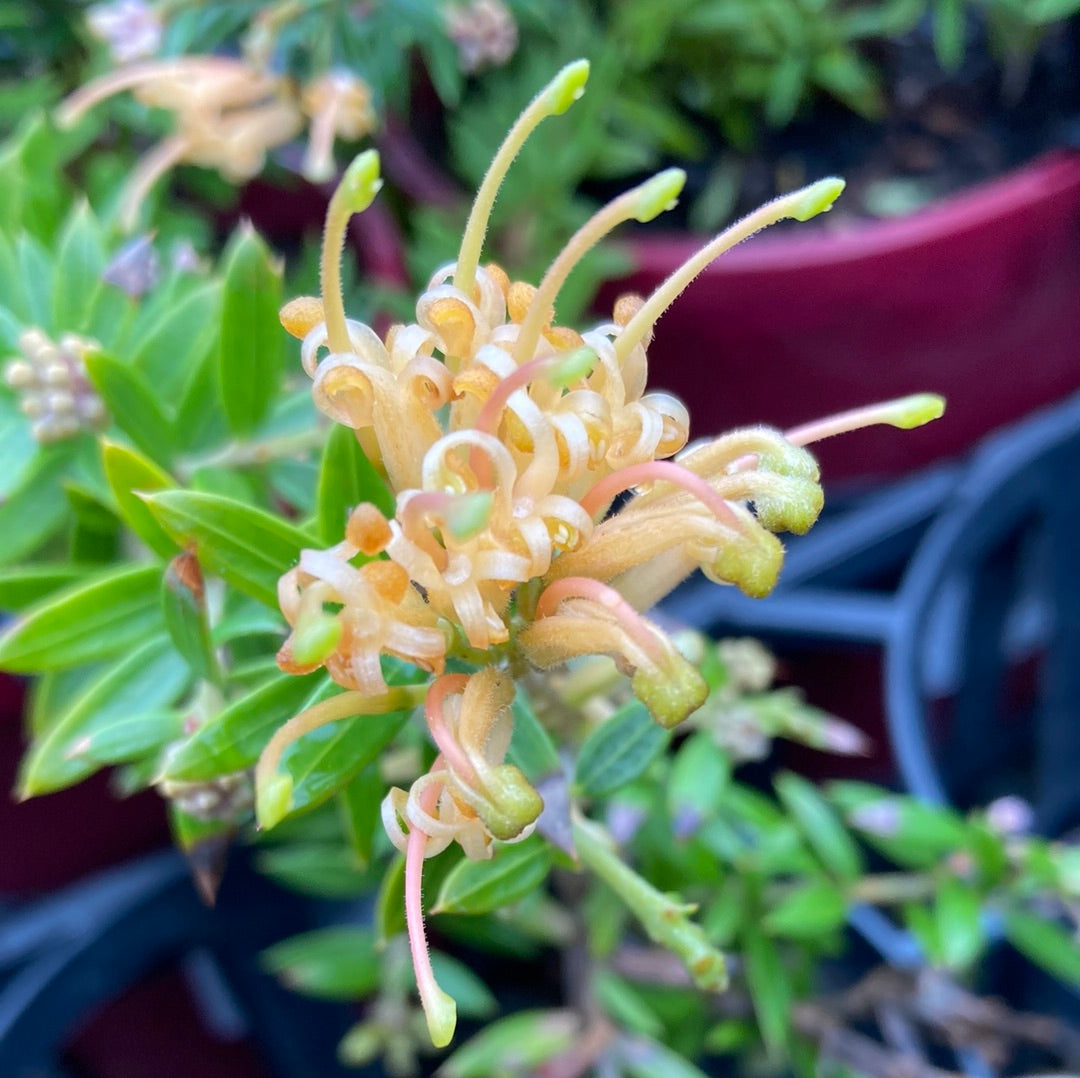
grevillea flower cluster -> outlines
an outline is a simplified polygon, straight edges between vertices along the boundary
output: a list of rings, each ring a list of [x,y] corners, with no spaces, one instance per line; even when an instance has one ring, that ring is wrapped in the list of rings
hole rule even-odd
[[[533,829],[544,803],[507,756],[516,678],[586,655],[611,655],[657,723],[673,727],[705,702],[708,687],[668,634],[643,613],[694,569],[756,597],[771,591],[784,556],[777,532],[806,532],[823,506],[818,468],[804,444],[873,421],[911,427],[941,413],[940,399],[924,396],[840,416],[787,433],[756,426],[690,446],[686,407],[667,393],[647,392],[647,351],[657,319],[694,276],[716,256],[770,223],[786,218],[805,220],[829,209],[844,184],[829,178],[776,200],[719,235],[648,297],[623,297],[604,322],[583,333],[557,321],[560,287],[583,254],[622,222],[650,220],[674,203],[686,177],[669,169],[615,199],[579,229],[537,285],[511,280],[499,266],[479,264],[488,217],[503,177],[530,131],[546,118],[564,112],[583,91],[589,68],[584,60],[564,68],[528,106],[508,134],[479,189],[456,260],[436,272],[417,303],[414,323],[392,326],[384,336],[344,315],[339,263],[348,217],[369,205],[380,185],[374,151],[357,157],[330,203],[323,252],[321,297],[295,299],[282,310],[283,325],[302,341],[301,358],[319,409],[351,430],[396,497],[392,516],[365,502],[351,510],[340,542],[326,550],[307,550],[279,583],[280,606],[292,629],[277,658],[282,669],[300,674],[322,667],[346,690],[293,718],[272,739],[257,767],[257,811],[262,826],[272,826],[290,808],[291,779],[277,767],[288,744],[323,723],[422,703],[437,758],[409,790],[393,789],[382,806],[386,831],[405,856],[406,919],[420,995],[434,1043],[447,1044],[455,1024],[455,1004],[436,984],[427,953],[421,905],[422,862],[456,841],[470,859],[491,857],[494,843],[519,841]],[[386,655],[430,673],[428,686],[391,687],[383,674]],[[704,961],[694,975],[717,984],[715,965]]]

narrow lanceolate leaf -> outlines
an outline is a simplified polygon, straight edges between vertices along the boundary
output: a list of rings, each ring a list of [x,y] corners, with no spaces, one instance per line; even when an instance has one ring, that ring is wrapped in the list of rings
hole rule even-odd
[[[166,628],[176,650],[187,663],[195,677],[220,685],[222,677],[212,644],[201,572],[196,558],[191,554],[183,553],[174,558],[169,564],[164,575],[161,593],[162,609]]]
[[[767,913],[762,923],[767,934],[794,939],[816,939],[840,927],[846,919],[846,902],[842,891],[833,883],[823,880],[801,883]]]
[[[857,846],[831,806],[811,783],[791,773],[784,773],[776,778],[775,785],[778,794],[792,820],[805,836],[809,844],[825,866],[840,879],[851,880],[862,873],[862,860]]]
[[[173,488],[175,484],[169,475],[137,450],[104,440],[102,446],[103,465],[107,481],[116,501],[121,517],[136,535],[153,550],[164,557],[170,557],[177,552],[178,545],[159,524],[139,494]]]
[[[153,751],[180,735],[180,713],[169,709],[183,691],[190,673],[164,637],[158,636],[107,667],[80,690],[32,748],[22,767],[19,787],[22,798],[69,787],[106,764],[129,760]]]
[[[540,886],[546,878],[551,866],[551,849],[537,836],[523,842],[502,847],[491,861],[462,860],[444,880],[432,913],[482,914],[509,905],[521,899]]]
[[[789,1000],[788,977],[775,944],[764,935],[756,924],[746,923],[743,934],[743,952],[745,975],[762,1038],[770,1055],[781,1053],[785,1046],[787,1037]]]
[[[372,502],[388,515],[393,515],[393,498],[384,482],[367,459],[356,439],[355,431],[336,423],[328,435],[320,467],[317,489],[317,512],[319,533],[327,544],[337,543],[342,538],[349,512],[361,502]]]
[[[105,353],[90,353],[85,360],[88,375],[108,409],[116,425],[146,454],[159,464],[167,467],[175,449],[169,424],[151,387],[134,368]]]
[[[221,576],[239,590],[273,607],[277,608],[277,583],[281,575],[297,561],[301,548],[313,544],[312,537],[294,526],[264,511],[218,495],[176,490],[147,495],[144,500],[159,523],[181,546],[193,545],[203,569]]]
[[[968,884],[952,876],[943,881],[935,897],[934,911],[944,964],[950,969],[962,971],[971,965],[979,955],[986,941],[982,918],[982,904],[978,892]]]
[[[104,286],[102,276],[105,266],[105,255],[101,229],[88,204],[84,201],[69,215],[59,239],[52,297],[54,323],[55,327],[77,331],[84,330],[87,317],[97,295]]]
[[[381,827],[380,816],[380,806],[386,791],[386,784],[380,777],[377,764],[369,762],[338,794],[338,803],[344,832],[359,862],[365,865],[371,860],[376,832]]]
[[[161,571],[159,566],[124,567],[96,575],[92,580],[60,592],[28,610],[0,638],[0,668],[19,673],[46,671],[105,659],[129,650],[161,630],[163,620],[157,596]]]
[[[302,677],[283,675],[230,703],[226,708],[197,729],[188,739],[170,752],[165,765],[164,776],[170,779],[188,781],[206,781],[221,774],[243,770],[254,764],[275,730],[327,691],[328,681],[323,673],[315,673]]]
[[[579,1019],[572,1010],[532,1010],[517,1013],[490,1024],[454,1052],[440,1068],[441,1078],[491,1078],[495,1075],[533,1073],[541,1064],[568,1050],[580,1034]]]
[[[283,367],[285,338],[278,321],[278,312],[282,303],[282,268],[249,223],[245,223],[234,233],[225,255],[225,277],[217,370],[222,402],[230,428],[238,435],[249,435],[264,417],[276,395]]]
[[[508,754],[509,761],[518,766],[529,780],[534,783],[561,770],[561,765],[555,744],[537,716],[524,691],[519,691],[513,703],[513,732]]]
[[[380,961],[376,949],[374,935],[370,930],[347,926],[335,926],[291,937],[264,951],[261,956],[263,966],[290,988],[301,993],[319,998],[345,1000],[357,999],[369,994],[378,986],[380,978]]]
[[[640,776],[661,753],[668,742],[668,732],[654,722],[644,707],[635,701],[620,710],[590,735],[582,747],[576,766],[575,783],[585,796],[599,797],[611,793]]]
[[[18,612],[60,590],[70,586],[85,578],[90,570],[88,566],[59,562],[17,566],[0,569],[0,612]]]
[[[1017,911],[1005,915],[1005,934],[1010,943],[1031,961],[1065,983],[1080,987],[1080,948],[1073,935],[1058,925],[1028,913]]]
[[[286,751],[280,767],[292,777],[292,792],[286,818],[321,804],[349,784],[363,768],[376,759],[381,751],[398,733],[408,717],[408,710],[374,715],[361,715],[328,724],[303,736]]]

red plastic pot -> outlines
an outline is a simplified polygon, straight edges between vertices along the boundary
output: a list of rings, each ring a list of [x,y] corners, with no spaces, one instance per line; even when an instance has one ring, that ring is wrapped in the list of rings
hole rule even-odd
[[[1080,154],[1054,151],[1015,171],[902,220],[846,224],[833,230],[805,225],[759,236],[713,263],[662,317],[650,350],[650,387],[672,390],[690,405],[694,437],[760,421],[783,427],[861,404],[923,390],[945,394],[949,409],[944,419],[912,433],[874,429],[818,446],[826,479],[895,475],[962,451],[986,433],[1080,387]],[[623,291],[648,292],[702,243],[697,237],[645,235],[631,245],[636,271],[602,290],[601,310]]]

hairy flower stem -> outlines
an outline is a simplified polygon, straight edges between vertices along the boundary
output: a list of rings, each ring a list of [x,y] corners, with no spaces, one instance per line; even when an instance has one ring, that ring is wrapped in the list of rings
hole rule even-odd
[[[696,907],[680,903],[657,890],[622,861],[610,836],[601,826],[578,815],[573,820],[573,840],[580,860],[615,892],[637,918],[652,940],[679,956],[697,985],[704,990],[720,992],[727,988],[728,979],[724,956],[709,943],[700,926],[687,917]]]
[[[632,350],[651,331],[654,324],[685,288],[717,257],[764,228],[786,218],[805,220],[829,209],[844,187],[843,180],[828,178],[769,202],[721,233],[668,277],[652,294],[614,340],[616,355],[620,364],[626,361]]]
[[[536,96],[521,114],[506,136],[487,171],[474,200],[465,229],[456,264],[453,284],[467,295],[471,294],[491,212],[497,193],[510,166],[530,134],[546,117],[563,113],[582,92],[589,73],[588,61],[579,60],[565,66]]]
[[[890,401],[864,406],[800,425],[785,432],[785,438],[794,445],[805,446],[839,434],[848,433],[874,425],[890,425],[903,429],[912,429],[938,418],[944,413],[945,400],[936,394],[921,393]]]

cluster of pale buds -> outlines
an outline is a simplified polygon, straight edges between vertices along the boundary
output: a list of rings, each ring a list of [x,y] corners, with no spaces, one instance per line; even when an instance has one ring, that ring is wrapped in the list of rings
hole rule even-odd
[[[167,779],[158,783],[158,789],[161,795],[170,801],[182,812],[204,822],[236,823],[244,819],[254,807],[254,785],[252,771],[240,771],[221,775],[208,781],[186,781]]]
[[[140,103],[172,113],[172,132],[142,157],[125,189],[120,215],[122,228],[134,228],[142,204],[154,184],[173,167],[185,163],[215,170],[231,183],[243,183],[262,171],[267,153],[297,137],[308,120],[311,132],[303,166],[304,175],[313,181],[328,180],[334,173],[333,146],[334,138],[357,139],[374,129],[376,123],[369,86],[353,75],[333,72],[317,77],[298,92],[292,81],[235,57],[197,55],[130,63],[91,81],[66,100],[56,116],[61,126],[74,125],[91,107],[116,94],[129,90]]]
[[[448,3],[443,10],[447,34],[458,48],[458,63],[462,73],[473,74],[487,67],[502,67],[513,57],[518,45],[518,29],[512,14],[502,0],[468,0],[468,3]]]
[[[489,216],[502,179],[527,136],[544,118],[564,112],[583,91],[588,64],[568,64],[526,109],[507,135],[477,193],[456,261],[438,272],[418,301],[415,323],[391,327],[385,337],[344,315],[339,265],[349,216],[368,207],[380,187],[377,154],[370,150],[354,160],[329,204],[322,256],[322,297],[295,299],[282,310],[282,324],[297,338],[318,408],[350,429],[396,497],[392,519],[366,503],[352,510],[343,541],[326,551],[306,550],[280,584],[281,606],[293,630],[278,655],[281,668],[301,673],[322,666],[348,691],[302,712],[274,735],[257,768],[259,820],[269,826],[288,810],[292,780],[277,769],[283,750],[303,733],[347,715],[375,714],[417,702],[418,687],[388,688],[381,659],[390,654],[439,675],[424,699],[428,728],[440,754],[428,774],[390,796],[383,814],[391,839],[405,851],[407,920],[421,997],[436,1044],[450,1040],[454,1005],[434,982],[422,930],[420,876],[424,858],[456,840],[470,858],[490,856],[493,841],[521,838],[541,810],[540,798],[503,758],[509,739],[512,684],[503,670],[547,669],[589,654],[611,656],[658,723],[674,726],[706,702],[709,686],[664,630],[641,615],[694,569],[756,597],[775,585],[784,553],[776,531],[805,532],[823,506],[818,469],[805,444],[877,421],[911,427],[940,415],[941,399],[927,395],[848,413],[786,432],[754,427],[689,447],[687,410],[668,394],[646,394],[647,345],[658,317],[712,259],[760,229],[784,218],[807,219],[828,210],[844,185],[830,178],[773,201],[716,237],[646,298],[628,297],[617,302],[611,320],[584,334],[554,322],[560,288],[582,255],[623,221],[648,221],[673,204],[686,176],[670,169],[617,198],[579,229],[536,287],[511,280],[498,266],[478,264]],[[451,657],[482,669],[471,676],[441,673]]]
[[[71,333],[64,334],[56,344],[38,328],[29,328],[21,334],[18,341],[21,357],[9,360],[4,369],[5,382],[20,395],[19,408],[32,422],[32,434],[36,441],[45,444],[71,438],[83,432],[99,430],[108,423],[108,413],[102,401],[88,381],[84,360],[87,353],[101,347],[95,342]]]

